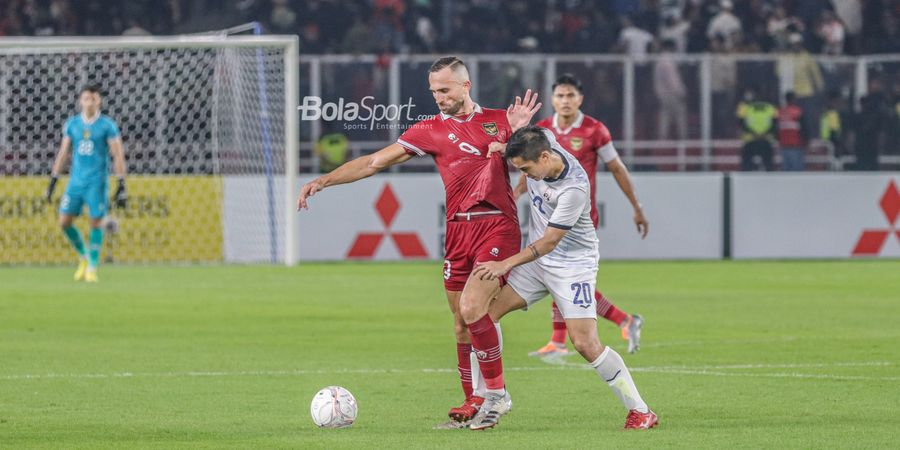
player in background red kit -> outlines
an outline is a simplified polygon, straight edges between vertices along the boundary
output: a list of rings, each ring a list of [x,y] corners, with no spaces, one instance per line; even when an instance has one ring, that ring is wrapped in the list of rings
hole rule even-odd
[[[535,125],[551,130],[562,147],[574,155],[588,174],[591,187],[591,218],[596,230],[599,220],[596,204],[596,179],[598,156],[602,159],[634,209],[634,222],[642,238],[646,237],[649,226],[637,197],[627,169],[616,152],[609,130],[602,122],[581,112],[580,107],[584,99],[581,81],[569,74],[564,74],[557,79],[553,86],[552,101],[555,112],[553,116],[540,121]],[[623,339],[627,339],[629,353],[635,353],[639,348],[643,318],[637,314],[627,314],[618,308],[597,289],[595,296],[598,316],[603,317],[620,327]],[[555,302],[552,306],[553,331],[550,342],[536,351],[530,353],[531,356],[551,356],[569,354],[566,345],[566,324]],[[515,191],[516,197],[525,192],[525,178],[521,177]]]
[[[499,360],[493,356],[499,352],[500,336],[487,312],[491,300],[505,283],[505,279],[483,280],[469,276],[479,262],[502,260],[520,251],[521,239],[515,202],[512,192],[507,164],[503,156],[488,152],[490,142],[507,142],[512,132],[527,125],[541,106],[530,90],[506,110],[482,108],[469,95],[471,84],[466,66],[457,57],[443,57],[429,68],[429,88],[440,111],[438,115],[415,124],[403,133],[397,142],[374,153],[353,160],[303,186],[298,201],[298,209],[308,208],[308,198],[330,186],[354,182],[417,156],[431,156],[436,164],[445,188],[447,222],[443,271],[446,294],[454,316],[459,375],[466,399],[461,407],[451,409],[449,415],[453,421],[447,426],[460,428],[475,415],[484,398],[473,394],[473,370],[480,370],[487,389],[505,389]]]

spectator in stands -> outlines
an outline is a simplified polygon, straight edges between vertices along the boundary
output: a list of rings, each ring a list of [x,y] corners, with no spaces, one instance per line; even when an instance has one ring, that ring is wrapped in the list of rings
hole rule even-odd
[[[863,29],[862,0],[839,0],[834,2],[835,13],[843,24],[846,36],[845,41],[845,49],[854,54],[860,53],[860,34]]]
[[[834,12],[830,11],[824,11],[816,33],[823,40],[822,53],[832,55],[842,55],[844,51],[845,31],[844,26]]]
[[[675,125],[677,138],[684,141],[687,137],[687,118],[688,114],[686,104],[687,91],[676,61],[672,58],[672,54],[675,50],[675,43],[669,39],[662,42],[662,53],[653,68],[653,80],[654,90],[660,105],[658,113],[658,139],[663,140],[668,140],[670,125]]]
[[[804,120],[807,129],[814,129],[816,118],[820,116],[820,97],[824,87],[824,82],[821,70],[818,63],[810,54],[803,45],[803,37],[798,33],[794,33],[788,38],[791,46],[790,52],[779,60],[777,66],[778,73],[783,83],[791,87],[797,98],[797,103],[805,113]]]
[[[773,141],[777,127],[776,123],[777,109],[769,103],[759,100],[755,88],[750,87],[745,90],[743,101],[738,105],[736,116],[742,129],[741,171],[753,171],[761,165],[765,171],[773,171]]]
[[[708,26],[706,34],[710,41],[716,36],[721,36],[727,49],[733,49],[741,39],[742,27],[741,22],[733,13],[733,4],[731,0],[721,0],[719,13],[713,17]]]
[[[830,147],[830,153],[836,157],[839,157],[847,153],[845,145],[846,145],[844,130],[848,121],[848,116],[845,106],[844,100],[840,92],[830,92],[828,98],[828,104],[827,108],[820,118],[819,138]]]
[[[788,16],[786,9],[782,6],[777,6],[769,18],[767,26],[768,38],[770,41],[766,47],[770,50],[777,52],[787,52],[790,48],[789,38],[793,33],[803,33],[804,29],[803,23],[798,18]]]
[[[710,74],[710,87],[712,92],[713,114],[712,120],[716,137],[731,137],[734,133],[732,115],[735,110],[738,90],[737,83],[737,64],[734,59],[723,57],[713,57],[710,62],[711,67]],[[717,55],[727,55],[731,53],[725,48],[724,39],[720,36],[716,36],[712,42],[712,52]]]
[[[805,171],[805,152],[808,135],[808,129],[804,126],[803,111],[796,102],[796,96],[794,92],[788,91],[784,97],[785,104],[778,109],[778,138],[779,148],[782,159],[782,171]]]
[[[855,122],[856,127],[855,136],[856,170],[867,171],[879,170],[879,158],[890,130],[891,124],[891,109],[888,103],[888,99],[882,90],[881,82],[877,77],[869,82],[869,92],[860,100],[861,108]]]
[[[659,30],[658,37],[661,42],[670,41],[674,42],[674,51],[678,53],[684,53],[687,51],[688,39],[688,33],[690,29],[690,24],[679,17],[681,16],[672,15],[664,17],[663,24]]]
[[[331,122],[323,121],[323,134],[315,146],[315,152],[319,157],[320,162],[319,167],[321,173],[328,173],[346,162],[350,146],[348,138],[342,133],[334,131],[335,126]]]
[[[622,51],[636,61],[642,61],[647,54],[651,45],[655,41],[652,34],[636,25],[630,17],[626,16],[622,16],[621,20],[622,28],[619,35],[618,45]]]

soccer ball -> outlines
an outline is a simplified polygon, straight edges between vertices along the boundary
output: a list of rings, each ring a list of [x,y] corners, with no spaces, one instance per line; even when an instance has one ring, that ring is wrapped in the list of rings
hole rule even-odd
[[[314,423],[321,428],[343,428],[351,426],[357,418],[357,403],[355,398],[349,391],[342,387],[336,386],[329,386],[318,391],[312,400],[310,407],[311,415]]]

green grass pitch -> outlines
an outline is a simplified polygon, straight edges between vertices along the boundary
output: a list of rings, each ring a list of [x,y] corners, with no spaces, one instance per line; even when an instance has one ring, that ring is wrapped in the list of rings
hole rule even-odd
[[[455,367],[453,335],[437,263],[303,265],[292,268],[261,266],[168,267],[101,267],[98,286],[71,282],[72,268],[0,268],[0,448],[635,448],[897,448],[900,430],[900,261],[852,261],[848,262],[687,262],[602,264],[598,286],[624,310],[641,312],[646,318],[643,349],[636,355],[625,354],[623,341],[610,323],[600,321],[601,338],[624,356],[645,399],[661,417],[661,427],[648,432],[622,432],[625,413],[605,384],[574,355],[563,365],[549,365],[525,355],[546,342],[549,334],[549,303],[504,318],[505,363],[514,409],[495,430],[431,430],[461,398]],[[309,402],[317,389],[331,384],[345,386],[359,399],[358,422],[348,430],[317,429],[309,418]]]

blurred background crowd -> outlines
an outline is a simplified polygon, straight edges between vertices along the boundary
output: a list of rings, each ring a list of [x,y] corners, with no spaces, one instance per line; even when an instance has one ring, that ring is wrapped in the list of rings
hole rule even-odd
[[[742,169],[807,170],[802,154],[821,155],[812,169],[894,169],[900,167],[900,57],[900,0],[302,0],[0,0],[0,36],[161,35],[206,32],[249,22],[260,22],[266,33],[299,35],[301,55],[379,54],[375,63],[352,61],[323,63],[321,92],[326,101],[345,96],[355,101],[367,95],[388,99],[391,55],[449,53],[506,55],[479,61],[478,100],[488,105],[501,105],[526,87],[546,87],[544,59],[523,54],[585,54],[584,61],[557,64],[556,72],[573,72],[583,80],[588,97],[583,110],[606,121],[617,139],[630,135],[634,157],[652,157],[674,151],[683,156],[696,150],[706,124],[714,155],[739,155]],[[303,121],[300,136],[318,151],[330,145],[339,147],[333,162],[322,156],[321,168],[333,166],[352,156],[370,151],[395,137],[386,131],[352,130],[337,122],[323,122],[318,131]],[[432,104],[417,64],[400,64],[400,95],[423,106]],[[635,120],[627,122],[622,92],[627,82],[622,63],[597,60],[605,54],[625,55],[635,62],[632,91]],[[669,167],[649,163],[638,166],[643,170],[692,170],[690,163]],[[708,81],[704,85],[698,54],[712,55]],[[301,76],[301,95],[310,94],[309,76]],[[712,109],[704,117],[702,99],[707,97]],[[737,165],[712,165],[727,170]]]
[[[242,22],[261,21],[271,33],[299,34],[303,53],[423,53],[448,52],[495,53],[523,52],[546,53],[589,53],[634,52],[658,49],[664,40],[674,41],[677,52],[703,52],[717,50],[745,52],[775,52],[789,47],[791,36],[797,34],[810,52],[832,54],[900,53],[900,0],[418,0],[129,0],[3,0],[0,12],[0,35],[107,35],[174,34],[224,28]]]

